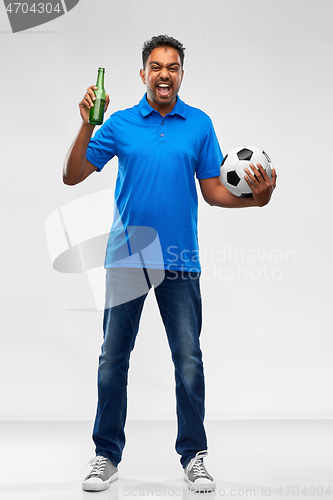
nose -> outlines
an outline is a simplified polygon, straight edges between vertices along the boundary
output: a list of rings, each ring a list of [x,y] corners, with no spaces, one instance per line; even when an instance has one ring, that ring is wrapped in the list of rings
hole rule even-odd
[[[160,74],[160,78],[167,79],[169,79],[169,72],[167,68],[166,67],[162,67],[164,68],[161,68]]]

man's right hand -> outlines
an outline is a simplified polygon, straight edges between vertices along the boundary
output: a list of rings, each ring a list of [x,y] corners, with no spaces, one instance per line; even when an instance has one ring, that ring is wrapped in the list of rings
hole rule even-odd
[[[88,88],[86,93],[84,97],[80,102],[79,104],[80,112],[82,119],[85,123],[89,123],[89,116],[90,108],[93,107],[94,100],[96,99],[94,91],[94,90],[98,88],[94,85],[93,85]],[[109,94],[106,95],[105,111],[106,111],[109,105],[110,101]]]

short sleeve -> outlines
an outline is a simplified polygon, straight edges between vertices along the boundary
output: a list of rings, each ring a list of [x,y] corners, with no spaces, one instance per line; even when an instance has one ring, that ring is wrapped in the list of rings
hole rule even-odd
[[[196,175],[197,179],[202,179],[219,176],[220,174],[220,166],[223,159],[223,155],[211,120],[207,115],[207,124],[203,141],[196,170]]]
[[[101,171],[108,161],[109,161],[116,155],[116,151],[114,134],[114,130],[112,122],[112,115],[96,132],[94,136],[91,139],[88,146],[86,156],[87,160],[97,167],[97,171]]]

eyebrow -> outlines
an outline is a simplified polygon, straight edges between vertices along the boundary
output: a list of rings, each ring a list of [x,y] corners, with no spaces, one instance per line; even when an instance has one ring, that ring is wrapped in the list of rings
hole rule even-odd
[[[156,65],[161,66],[161,64],[159,62],[155,61],[151,61],[149,64],[150,66],[155,64]],[[176,62],[175,63],[171,63],[167,66],[176,66],[180,67],[180,64]]]

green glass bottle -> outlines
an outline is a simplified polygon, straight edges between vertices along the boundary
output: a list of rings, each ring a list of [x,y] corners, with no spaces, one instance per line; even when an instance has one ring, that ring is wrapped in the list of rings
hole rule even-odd
[[[94,102],[94,106],[90,110],[89,118],[89,122],[94,125],[100,125],[103,123],[106,98],[106,93],[104,87],[104,78],[105,68],[98,68],[98,74],[96,86],[99,87],[94,91],[96,96],[96,100],[92,102]]]

